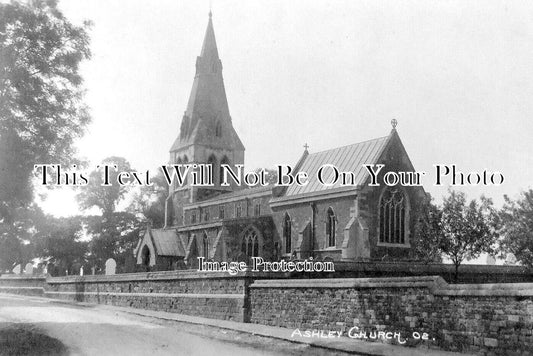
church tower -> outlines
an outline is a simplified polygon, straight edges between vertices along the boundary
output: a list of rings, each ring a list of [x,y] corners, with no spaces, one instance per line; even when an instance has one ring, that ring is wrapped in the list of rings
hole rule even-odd
[[[182,186],[170,186],[166,207],[166,226],[178,226],[183,225],[182,217],[183,205],[204,200],[219,194],[236,190],[241,188],[236,186],[226,187],[221,187],[221,164],[227,164],[231,166],[244,163],[244,147],[232,124],[223,81],[222,70],[222,64],[218,54],[212,20],[211,11],[200,55],[196,60],[196,70],[192,88],[187,107],[182,119],[179,134],[170,150],[170,164],[178,164],[191,163],[212,165],[214,187],[192,187],[186,184]]]

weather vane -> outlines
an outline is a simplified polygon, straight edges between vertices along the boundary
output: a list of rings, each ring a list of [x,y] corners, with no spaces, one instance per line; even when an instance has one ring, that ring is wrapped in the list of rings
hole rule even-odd
[[[395,129],[398,123],[399,122],[395,119],[392,119],[391,122],[392,128]]]

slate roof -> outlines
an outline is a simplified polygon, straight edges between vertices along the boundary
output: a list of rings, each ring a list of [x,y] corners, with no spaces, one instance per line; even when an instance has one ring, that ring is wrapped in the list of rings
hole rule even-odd
[[[357,185],[363,185],[369,174],[362,164],[376,164],[383,151],[388,144],[390,136],[383,137],[328,150],[310,154],[306,157],[298,171],[306,171],[309,175],[309,184],[302,186],[294,184],[288,187],[284,196],[287,197],[341,188],[340,181],[333,185],[329,186],[320,183],[317,178],[317,173],[320,167],[326,164],[330,164],[336,166],[340,172],[345,171],[353,172],[355,175],[354,189]],[[333,169],[326,169],[323,176],[325,182],[332,181],[333,173]]]
[[[181,241],[179,241],[175,230],[171,229],[150,229],[151,237],[158,255],[165,256],[185,256],[185,251],[182,245]]]

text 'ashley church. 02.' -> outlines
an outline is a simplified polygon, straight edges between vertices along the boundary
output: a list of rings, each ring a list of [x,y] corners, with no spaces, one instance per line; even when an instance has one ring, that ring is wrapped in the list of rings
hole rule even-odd
[[[413,212],[426,196],[421,186],[368,186],[369,175],[363,164],[384,164],[385,168],[380,172],[379,179],[387,172],[415,171],[395,128],[387,136],[315,153],[309,153],[307,148],[294,167],[295,171],[304,171],[313,177],[321,165],[332,164],[340,170],[354,172],[355,184],[347,186],[321,184],[315,180],[304,186],[292,185],[286,187],[264,186],[251,188],[236,185],[222,186],[221,164],[234,165],[243,164],[245,148],[232,124],[222,76],[222,64],[218,54],[211,14],[200,55],[196,61],[196,71],[188,104],[181,122],[180,132],[170,150],[170,164],[196,163],[212,165],[214,186],[200,187],[189,184],[170,186],[165,211],[165,227],[161,229],[148,228],[141,233],[139,242],[134,252],[137,264],[144,270],[167,270],[179,268],[198,268],[198,256],[208,261],[246,261],[258,256],[267,261],[314,258],[323,261],[362,261],[387,259],[394,260],[414,259],[410,238],[414,225]]]

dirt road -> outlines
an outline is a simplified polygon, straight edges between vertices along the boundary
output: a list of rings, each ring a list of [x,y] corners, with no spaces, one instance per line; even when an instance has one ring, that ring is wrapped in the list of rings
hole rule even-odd
[[[260,341],[227,335],[219,339],[220,330],[204,332],[197,326],[159,322],[151,319],[111,310],[96,306],[80,306],[54,302],[40,298],[5,295],[0,295],[0,355],[116,355],[266,355],[302,354],[304,350],[298,350],[300,346],[289,343],[281,347],[278,341],[268,339]]]

